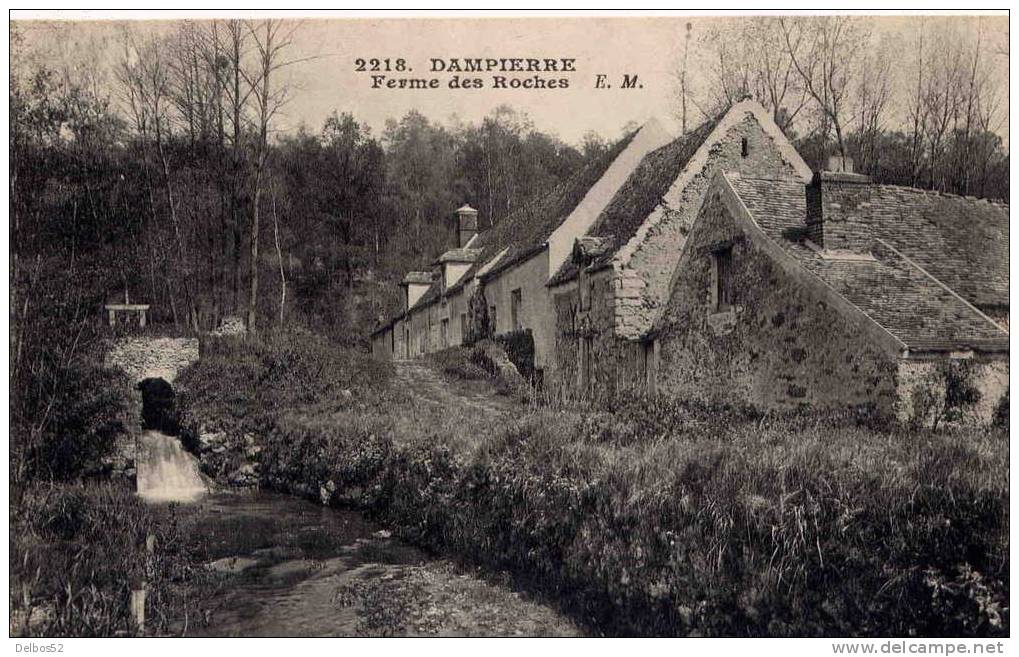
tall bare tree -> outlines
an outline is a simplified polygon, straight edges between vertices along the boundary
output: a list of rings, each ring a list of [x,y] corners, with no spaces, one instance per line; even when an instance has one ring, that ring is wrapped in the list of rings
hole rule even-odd
[[[735,103],[747,97],[755,99],[771,112],[773,119],[783,130],[788,131],[807,103],[808,97],[795,69],[784,38],[784,33],[777,17],[747,17],[734,20],[709,29],[701,40],[702,45],[713,54],[710,68],[712,89],[711,114],[720,113]]]
[[[160,39],[140,44],[131,39],[127,45],[127,51],[118,68],[118,78],[143,143],[150,142],[154,144],[157,161],[162,178],[162,185],[166,207],[174,237],[177,259],[176,268],[179,272],[183,288],[186,313],[185,323],[190,329],[198,330],[198,319],[191,277],[191,269],[178,204],[168,145],[173,133],[171,110],[172,102],[171,73],[163,43]]]
[[[256,50],[256,65],[252,74],[241,70],[251,90],[254,101],[256,120],[255,126],[253,199],[250,224],[250,291],[248,304],[247,325],[250,332],[255,332],[258,294],[259,247],[259,216],[263,182],[270,152],[268,136],[273,119],[289,98],[289,87],[277,81],[277,74],[280,69],[296,62],[283,59],[285,52],[291,46],[295,25],[285,29],[282,20],[265,20],[258,23],[246,23]]]
[[[869,31],[861,19],[851,16],[831,16],[779,18],[786,50],[797,73],[821,118],[822,136],[832,129],[839,153],[844,157],[848,155],[846,140],[850,97],[861,69],[860,58],[869,40]]]

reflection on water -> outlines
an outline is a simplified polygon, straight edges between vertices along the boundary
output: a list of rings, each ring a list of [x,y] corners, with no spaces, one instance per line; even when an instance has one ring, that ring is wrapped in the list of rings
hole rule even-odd
[[[552,636],[578,634],[576,627],[551,609],[511,589],[506,583],[486,581],[477,571],[464,568],[410,546],[353,510],[328,508],[293,497],[269,493],[242,494],[214,493],[178,509],[187,519],[188,533],[203,557],[214,595],[205,597],[174,634],[190,636]]]
[[[184,450],[178,438],[155,430],[146,430],[139,438],[136,460],[138,495],[149,502],[193,502],[206,493],[207,488],[200,474],[197,459]]]
[[[187,636],[551,636],[577,634],[577,627],[547,607],[525,598],[502,582],[489,582],[474,572],[403,543],[353,510],[326,508],[298,498],[269,493],[242,494],[208,493],[195,458],[183,449],[178,438],[151,429],[140,436],[136,461],[138,494],[149,502],[185,502],[174,510],[182,516],[192,553],[203,560],[211,590],[203,591],[172,633]]]

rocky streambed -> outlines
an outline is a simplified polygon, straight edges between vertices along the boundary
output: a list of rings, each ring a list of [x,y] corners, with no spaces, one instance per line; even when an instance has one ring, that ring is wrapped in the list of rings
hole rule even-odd
[[[574,636],[581,633],[572,622],[549,607],[512,588],[508,577],[488,576],[409,546],[354,511],[326,508],[294,497],[264,493],[219,493],[182,508],[195,541],[201,543],[214,594],[205,597],[193,617],[181,621],[176,633],[192,636]]]

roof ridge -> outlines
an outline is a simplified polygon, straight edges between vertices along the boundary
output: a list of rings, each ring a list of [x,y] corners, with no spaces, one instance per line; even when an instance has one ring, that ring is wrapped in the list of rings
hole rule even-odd
[[[976,202],[982,202],[997,206],[1008,208],[1009,203],[1000,199],[995,199],[970,195],[957,194],[940,190],[934,190],[906,185],[892,183],[876,182],[871,181],[870,186],[899,189],[931,196],[938,196],[961,199]],[[777,176],[749,175],[734,171],[726,171],[722,173],[731,179],[756,180],[763,180],[783,182],[800,182],[787,177]]]
[[[872,182],[872,186],[900,189],[912,192],[915,192],[930,196],[939,196],[977,202],[983,202],[996,206],[1009,207],[1009,203],[999,199],[994,199],[969,195],[958,194],[944,191],[891,183]]]

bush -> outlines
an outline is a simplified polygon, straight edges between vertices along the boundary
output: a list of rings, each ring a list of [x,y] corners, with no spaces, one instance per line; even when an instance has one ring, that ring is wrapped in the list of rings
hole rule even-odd
[[[343,347],[306,330],[295,328],[287,331],[247,337],[233,336],[204,338],[201,347],[201,359],[181,372],[177,381],[179,392],[177,401],[182,428],[186,433],[195,431],[202,421],[226,430],[266,432],[274,419],[286,411],[318,404],[342,406],[363,395],[372,393],[387,385],[392,369],[391,364],[376,360],[361,351]]]
[[[426,356],[434,367],[447,377],[456,380],[484,380],[492,378],[496,371],[494,365],[481,351],[472,348],[458,347],[453,347],[440,351],[431,353]]]
[[[910,423],[914,428],[929,426],[936,429],[943,422],[956,422],[964,418],[965,414],[981,399],[981,394],[974,380],[974,369],[967,361],[943,361],[920,382],[912,391],[912,405]]]
[[[498,335],[493,338],[494,342],[499,345],[524,379],[533,385],[536,383],[535,356],[535,350],[532,332],[528,328]]]
[[[1005,392],[999,400],[995,408],[992,421],[992,425],[998,428],[1008,430],[1009,428],[1009,391],[1007,388]]]
[[[35,391],[40,397],[22,402],[36,409],[33,413],[19,414],[12,421],[12,469],[17,480],[38,479],[70,480],[98,468],[100,460],[111,453],[118,436],[128,431],[128,417],[131,406],[129,395],[130,382],[121,371],[98,366],[87,361],[72,364],[55,376],[59,379],[44,391]],[[32,394],[22,390],[21,395]]]
[[[351,501],[400,528],[406,539],[492,567],[510,570],[559,597],[579,617],[610,633],[664,635],[1003,635],[1008,633],[1007,444],[994,432],[899,434],[831,423],[811,424],[796,418],[771,418],[652,400],[632,400],[612,413],[536,412],[505,426],[491,427],[474,450],[448,447],[440,422],[435,431],[421,430],[424,420],[403,426],[387,412],[351,412],[314,422],[290,417],[277,425],[262,456],[266,485],[318,498],[325,489],[325,502]]]

